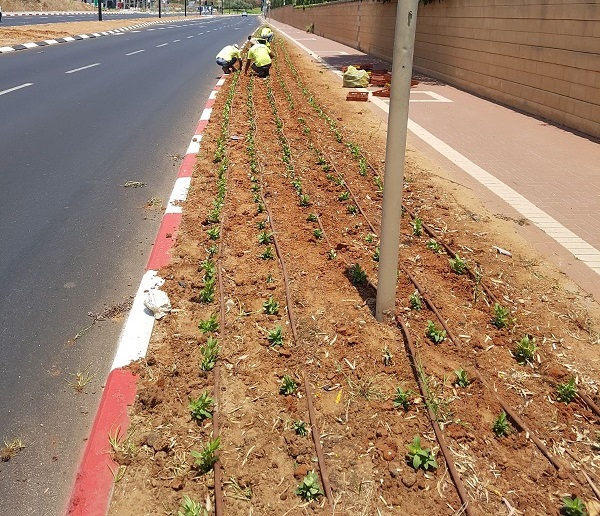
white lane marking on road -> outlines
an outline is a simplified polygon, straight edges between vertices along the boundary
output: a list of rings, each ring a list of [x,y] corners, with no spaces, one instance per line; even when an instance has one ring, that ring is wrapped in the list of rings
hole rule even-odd
[[[194,37],[192,34],[191,36],[189,36],[185,39],[189,39]]]
[[[173,44],[174,43],[182,41],[179,39],[175,39],[177,40],[173,40]]]
[[[98,66],[101,64],[99,63],[96,63],[82,67],[70,70],[65,72],[67,74],[69,74],[77,72],[88,69],[94,67]]]
[[[0,91],[0,95],[3,95],[11,92],[16,91],[23,88],[33,85],[33,83],[26,83],[19,86],[14,87],[6,90]]]
[[[164,44],[157,45],[156,48],[158,48],[168,45],[168,43],[164,43]]]
[[[143,49],[141,50],[135,51],[130,53],[124,54],[127,56],[129,56],[140,53],[146,51]]]
[[[198,35],[203,35],[203,32],[199,32],[201,33],[198,33]]]
[[[137,33],[139,33],[142,31],[138,30],[133,30],[129,32]]]
[[[157,30],[153,28],[150,28],[146,30],[151,31]]]
[[[410,93],[412,95],[424,94],[432,98],[429,99],[425,98],[426,99],[415,99],[411,98],[409,102],[433,102],[452,103],[453,101],[437,93],[432,91],[422,90],[411,90]]]
[[[164,214],[171,213],[182,213],[182,206],[179,204],[187,199],[187,197],[191,181],[191,177],[183,177],[177,179],[173,189],[166,209]]]
[[[144,299],[147,291],[161,286],[165,281],[156,275],[158,271],[148,270],[142,278],[127,320],[120,335],[116,354],[110,370],[125,366],[134,361],[145,356],[155,320],[153,314],[144,305]]]

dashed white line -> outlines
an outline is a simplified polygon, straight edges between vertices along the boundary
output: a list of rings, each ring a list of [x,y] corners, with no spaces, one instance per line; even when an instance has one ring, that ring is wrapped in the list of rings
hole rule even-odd
[[[193,34],[192,36],[189,36],[185,39],[189,39],[194,37]]]
[[[33,83],[26,83],[19,86],[14,87],[6,90],[0,91],[0,95],[3,95],[20,89],[33,85]]]
[[[158,48],[168,45],[168,43],[164,43],[164,44],[157,45],[156,48]]]
[[[67,74],[69,74],[84,70],[94,67],[98,66],[101,64],[99,63],[96,63],[82,67],[70,70],[65,72]]]
[[[140,53],[146,51],[142,49],[142,50],[135,51],[130,53],[124,54],[127,56],[129,56]]]
[[[182,41],[179,39],[175,39],[177,40],[173,40],[173,44],[174,43]]]

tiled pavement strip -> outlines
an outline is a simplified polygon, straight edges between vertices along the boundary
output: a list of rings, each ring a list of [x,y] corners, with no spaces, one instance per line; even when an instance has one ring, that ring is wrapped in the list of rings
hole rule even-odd
[[[600,302],[600,144],[589,139],[431,79],[422,78],[421,82],[411,90],[408,130],[408,142],[434,163],[450,173],[452,179],[469,188],[492,212],[516,219],[527,219],[530,224],[515,227],[534,247],[587,292]],[[270,23],[283,34],[296,41],[303,50],[327,64],[341,76],[340,67],[355,62],[369,62],[380,68],[391,68],[390,64],[338,43],[278,22],[271,18]],[[369,100],[379,115],[387,121],[389,100],[370,95]]]

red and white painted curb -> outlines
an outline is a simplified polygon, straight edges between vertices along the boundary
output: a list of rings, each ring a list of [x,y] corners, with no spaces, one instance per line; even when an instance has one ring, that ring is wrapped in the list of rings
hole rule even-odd
[[[154,325],[154,316],[144,305],[144,298],[148,291],[161,285],[163,281],[157,274],[158,270],[170,262],[170,254],[182,216],[181,202],[186,200],[193,169],[203,133],[208,123],[216,96],[225,79],[221,78],[210,95],[181,165],[148,262],[129,315],[120,335],[117,350],[83,456],[79,467],[67,510],[68,516],[103,516],[107,514],[114,481],[114,474],[119,466],[111,458],[108,437],[117,433],[125,435],[129,422],[127,408],[134,403],[137,387],[137,377],[125,367],[131,363],[145,357]]]

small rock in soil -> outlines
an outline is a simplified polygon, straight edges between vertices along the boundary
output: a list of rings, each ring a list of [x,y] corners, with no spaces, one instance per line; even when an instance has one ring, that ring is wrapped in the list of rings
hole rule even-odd
[[[402,476],[401,480],[405,487],[410,488],[412,488],[415,484],[417,480],[417,476],[415,472],[410,470],[407,470]]]
[[[154,448],[155,443],[160,439],[160,435],[158,433],[154,432],[149,432],[146,436],[144,440],[145,444],[150,447]]]
[[[388,465],[388,470],[392,478],[397,478],[400,472],[401,468],[400,464],[396,462],[390,462],[389,467]]]
[[[182,489],[185,485],[185,481],[182,477],[178,477],[174,479],[173,479],[170,485],[170,486],[173,490],[178,491]]]
[[[297,466],[294,471],[294,477],[298,479],[300,479],[304,478],[307,474],[309,470],[308,466],[304,464],[300,464],[302,465]]]

